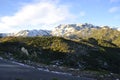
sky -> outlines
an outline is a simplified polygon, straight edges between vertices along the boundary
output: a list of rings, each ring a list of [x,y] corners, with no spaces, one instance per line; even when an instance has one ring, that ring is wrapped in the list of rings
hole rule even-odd
[[[120,0],[0,0],[0,33],[5,33],[16,32],[20,30],[24,30],[29,29],[27,30],[38,29],[44,29],[51,30],[55,27],[60,24],[70,24],[83,23],[87,23],[92,24],[97,26],[101,26],[106,25],[112,27],[120,27]]]

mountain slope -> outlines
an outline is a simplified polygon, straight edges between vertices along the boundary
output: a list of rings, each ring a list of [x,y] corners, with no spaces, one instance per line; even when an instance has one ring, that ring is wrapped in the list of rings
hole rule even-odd
[[[103,70],[112,72],[116,73],[120,73],[120,48],[118,47],[114,44],[110,42],[102,40],[97,40],[93,38],[86,39],[81,39],[81,41],[77,41],[79,42],[69,40],[59,37],[54,37],[46,36],[48,37],[43,36],[41,37],[11,37],[1,38],[0,41],[0,56],[2,56],[9,59],[10,58],[11,60],[11,58],[19,60],[23,62],[27,60],[28,61],[32,61],[40,63],[49,64],[55,65],[64,66],[81,69],[86,70],[84,69],[95,70]]]
[[[49,36],[50,35],[50,31],[46,30],[24,30],[20,31],[17,33],[13,35],[15,36],[25,36],[23,37],[27,36],[31,37],[36,36]]]
[[[60,25],[53,30],[52,33],[53,36],[59,36],[71,39],[74,39],[79,40],[81,38],[87,39],[89,38],[93,38],[103,40],[109,41],[119,46],[120,46],[120,42],[119,39],[120,35],[120,31],[116,29],[111,28],[107,26],[102,26],[102,27],[91,25],[93,24],[89,24],[85,23],[86,24],[68,24]]]
[[[19,37],[19,36],[24,37],[28,37],[41,36],[50,36],[51,34],[50,35],[51,31],[47,30],[22,30],[16,33],[1,33],[0,36],[2,37],[6,37],[10,36]]]
[[[73,34],[76,34],[76,32],[86,29],[90,30],[93,29],[99,29],[100,27],[92,25],[93,24],[89,24],[85,23],[87,24],[66,24],[60,25],[53,30],[52,33],[53,35],[58,36],[69,36]]]

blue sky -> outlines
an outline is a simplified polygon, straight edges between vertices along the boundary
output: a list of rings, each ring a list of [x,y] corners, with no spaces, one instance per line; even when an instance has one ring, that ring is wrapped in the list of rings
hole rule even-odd
[[[105,25],[107,25],[113,27],[120,27],[120,0],[0,0],[0,33],[3,32],[12,32],[21,30],[26,29],[46,29],[50,30],[60,24],[79,23],[88,23],[100,26]]]

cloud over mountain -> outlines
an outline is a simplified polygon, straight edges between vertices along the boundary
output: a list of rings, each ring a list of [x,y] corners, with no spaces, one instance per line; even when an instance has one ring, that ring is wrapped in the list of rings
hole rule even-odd
[[[15,14],[14,12],[13,16],[4,16],[0,18],[0,28],[3,30],[1,31],[5,30],[10,29],[8,30],[14,31],[13,29],[19,26],[28,27],[27,25],[30,25],[35,26],[41,24],[54,24],[59,23],[73,17],[74,16],[70,13],[69,8],[69,6],[65,5],[59,4],[59,2],[55,1],[56,2],[50,1],[44,0],[46,1],[41,1],[34,3],[28,4],[21,7],[20,10],[18,10]]]

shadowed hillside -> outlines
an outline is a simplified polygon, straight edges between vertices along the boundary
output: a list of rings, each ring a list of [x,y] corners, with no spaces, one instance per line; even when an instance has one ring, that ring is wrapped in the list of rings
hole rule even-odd
[[[69,40],[59,37],[7,37],[5,38],[1,38],[0,41],[0,55],[5,58],[11,59],[15,59],[23,62],[30,61],[36,62],[39,63],[49,64],[61,66],[65,66],[74,68],[78,68],[82,70],[88,69],[89,70],[97,70],[99,71],[104,70],[116,73],[120,73],[120,48],[118,47],[114,44],[108,41],[102,40],[97,40],[93,38],[83,39],[82,38],[78,41],[73,41]]]

